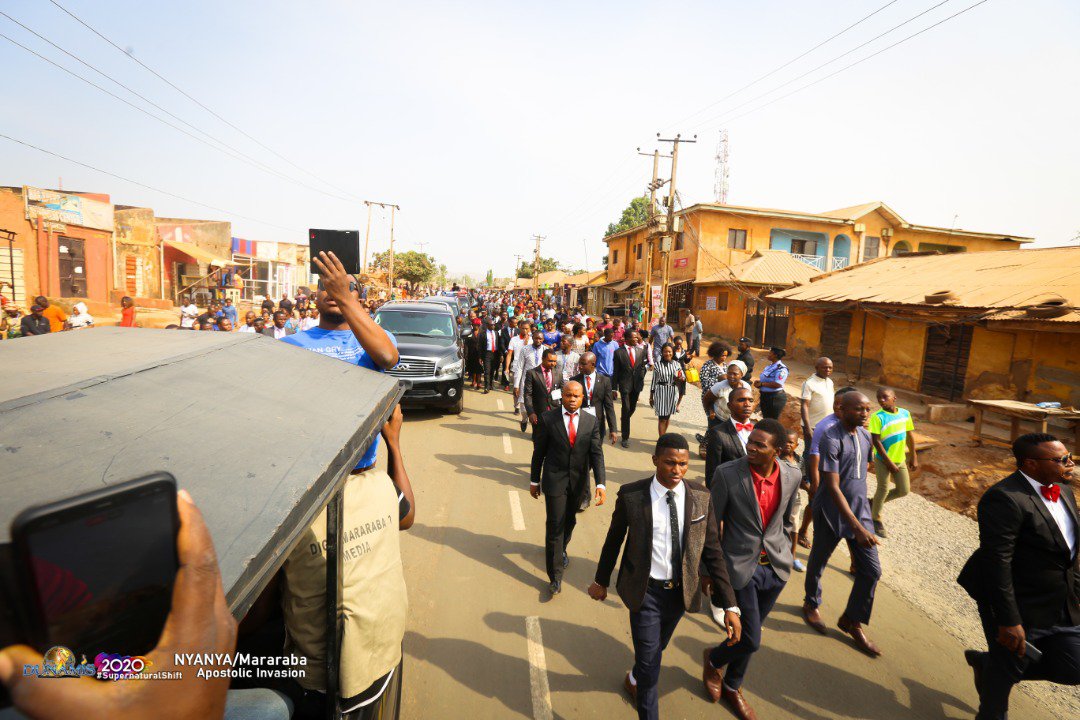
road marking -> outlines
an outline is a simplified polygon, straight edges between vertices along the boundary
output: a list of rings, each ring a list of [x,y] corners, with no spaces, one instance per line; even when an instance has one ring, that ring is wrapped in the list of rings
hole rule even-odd
[[[508,490],[509,494],[512,522],[514,530],[519,531],[525,530],[525,526],[519,494],[518,490]]]
[[[526,618],[527,640],[530,671],[530,679],[534,720],[552,720],[553,716],[546,666],[546,660],[542,640],[539,618],[535,616],[530,616]]]
[[[497,405],[497,409],[500,411],[504,411],[504,404],[501,398],[497,398],[496,401]]]
[[[505,454],[513,454],[510,437],[509,433],[503,433],[503,446]]]

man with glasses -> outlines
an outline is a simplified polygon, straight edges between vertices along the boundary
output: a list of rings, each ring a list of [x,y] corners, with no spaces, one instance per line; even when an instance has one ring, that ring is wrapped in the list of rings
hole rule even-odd
[[[1080,685],[1080,567],[1077,556],[1080,522],[1071,485],[1076,466],[1064,445],[1049,433],[1029,433],[1014,440],[1012,448],[1018,470],[985,491],[978,505],[980,545],[965,565],[957,581],[976,601],[988,646],[987,652],[965,651],[966,662],[972,667],[980,702],[977,720],[1005,719],[1007,715],[1009,695],[1014,684],[1026,680],[1044,680],[1063,685]]]

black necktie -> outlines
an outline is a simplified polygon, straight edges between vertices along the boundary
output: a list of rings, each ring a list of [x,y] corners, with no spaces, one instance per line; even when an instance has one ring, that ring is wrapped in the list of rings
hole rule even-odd
[[[681,561],[680,535],[675,494],[673,490],[668,490],[666,494],[670,518],[672,538],[671,546],[672,550],[672,580],[677,583],[681,583],[681,576],[682,572]]]

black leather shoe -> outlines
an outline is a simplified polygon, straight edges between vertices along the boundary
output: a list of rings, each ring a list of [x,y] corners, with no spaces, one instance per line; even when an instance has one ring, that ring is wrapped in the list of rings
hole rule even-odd
[[[629,446],[629,441],[625,439],[621,441],[621,447],[626,448],[630,447]]]
[[[549,590],[552,596],[558,595],[561,591],[561,580],[556,580],[551,582],[549,586]]]
[[[527,421],[522,421],[521,420],[520,425],[521,432],[525,433],[527,430],[528,424],[527,426]]]

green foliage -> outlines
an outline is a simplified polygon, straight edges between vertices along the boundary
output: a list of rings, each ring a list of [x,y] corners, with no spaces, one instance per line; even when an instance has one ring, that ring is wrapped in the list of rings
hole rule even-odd
[[[618,222],[609,224],[605,233],[605,237],[633,228],[646,222],[649,216],[649,200],[648,196],[634,197],[630,203],[624,210]]]
[[[550,272],[560,269],[560,264],[557,259],[541,257],[539,263],[539,269],[540,273]],[[517,272],[517,277],[529,279],[533,278],[533,263],[530,261],[523,261]]]
[[[394,280],[402,279],[414,284],[429,282],[437,276],[438,271],[433,257],[427,254],[409,250],[411,251],[394,253]],[[389,250],[374,255],[375,267],[389,271]]]
[[[494,282],[493,270],[489,269],[486,274],[485,283],[488,287],[492,286]]]

